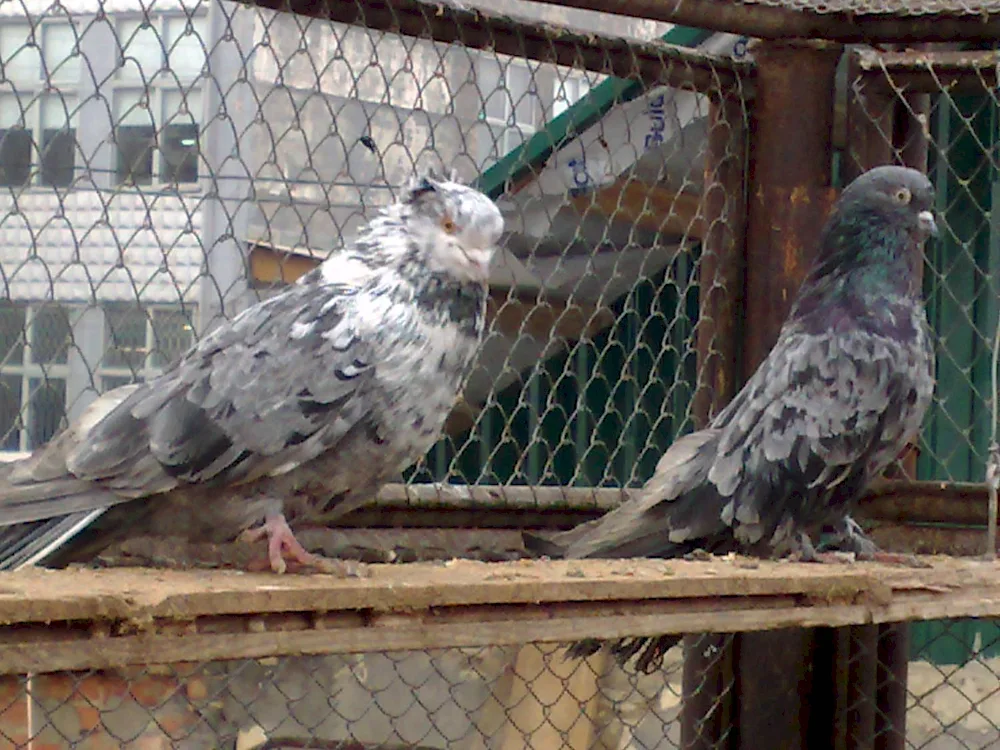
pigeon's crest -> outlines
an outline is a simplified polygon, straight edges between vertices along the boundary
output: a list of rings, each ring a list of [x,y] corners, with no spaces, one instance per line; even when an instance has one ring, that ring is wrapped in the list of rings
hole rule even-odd
[[[415,252],[427,270],[446,274],[462,282],[485,283],[489,275],[489,266],[494,250],[500,241],[504,226],[503,218],[495,203],[482,193],[453,179],[438,178],[435,172],[429,170],[411,183],[401,201],[387,209],[387,221],[403,221],[413,238],[413,242],[409,249],[411,257]],[[377,221],[372,224],[371,239],[376,239],[381,224]]]

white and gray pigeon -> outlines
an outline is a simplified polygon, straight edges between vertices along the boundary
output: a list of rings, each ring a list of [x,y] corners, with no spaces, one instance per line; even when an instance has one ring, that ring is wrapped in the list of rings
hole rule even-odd
[[[741,552],[768,557],[795,553],[807,560],[823,560],[811,541],[823,527],[833,528],[843,545],[860,557],[895,559],[878,551],[848,514],[864,491],[917,434],[933,395],[934,351],[921,295],[919,267],[924,241],[938,230],[933,216],[934,188],[925,175],[906,167],[886,166],[868,171],[845,188],[821,233],[815,259],[773,349],[729,405],[704,429],[678,439],[661,458],[652,477],[634,498],[600,518],[546,540],[526,534],[525,546],[538,553],[570,558],[680,557],[699,549],[714,553]],[[640,670],[651,668],[679,636],[624,639],[608,646],[623,664],[634,657]],[[570,649],[577,657],[593,653],[604,645],[598,640],[587,640]]]
[[[277,573],[286,570],[286,559],[309,566],[319,560],[300,546],[288,524],[337,518],[373,498],[378,488],[425,453],[438,438],[473,361],[484,333],[489,263],[503,231],[503,218],[493,202],[475,189],[430,175],[415,180],[399,201],[383,209],[353,240],[280,294],[251,307],[205,336],[163,374],[145,383],[118,388],[95,401],[77,421],[25,460],[0,468],[0,570],[34,564],[60,565],[89,559],[114,542],[133,534],[219,542],[268,538],[268,560]]]

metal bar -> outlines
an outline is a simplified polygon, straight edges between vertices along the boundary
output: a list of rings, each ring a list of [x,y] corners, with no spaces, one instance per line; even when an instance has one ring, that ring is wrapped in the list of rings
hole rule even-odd
[[[485,49],[517,57],[586,69],[620,78],[692,89],[704,92],[727,89],[752,76],[752,64],[660,42],[642,42],[573,31],[480,9],[472,10],[442,2],[423,2],[419,0],[392,0],[388,3],[368,0],[255,0],[252,4],[265,8],[415,37],[428,38],[445,43],[457,43],[467,48]]]
[[[735,670],[737,676],[736,697],[738,734],[734,747],[743,750],[759,750],[763,748],[781,748],[785,750],[810,749],[809,696],[813,689],[812,659],[815,648],[814,630],[809,627],[761,632],[742,632],[735,637],[737,658]]]
[[[888,84],[893,90],[911,93],[988,93],[995,90],[998,84],[997,66],[1000,61],[1000,50],[941,50],[913,49],[902,51],[881,51],[869,48],[858,48],[851,51],[852,60],[856,60],[858,72],[866,83]]]
[[[903,750],[907,747],[906,734],[907,683],[910,645],[910,625],[904,622],[878,625],[877,667],[876,676],[876,703],[878,708],[875,718],[874,750]]]
[[[820,12],[768,5],[757,2],[732,2],[728,0],[546,0],[552,4],[641,18],[767,39],[824,39],[843,43],[884,42],[917,42],[982,41],[1000,39],[1000,13],[931,13],[902,15],[898,13]]]
[[[758,65],[758,95],[753,112],[752,181],[750,193],[746,251],[746,319],[755,321],[744,337],[744,372],[752,372],[771,350],[811,259],[815,240],[836,194],[830,186],[830,160],[833,119],[834,76],[841,49],[834,44],[769,42],[760,46],[755,54]]]
[[[710,100],[703,203],[705,232],[699,270],[701,297],[697,327],[698,381],[693,410],[697,426],[702,428],[735,394],[740,377],[739,364],[741,317],[740,312],[743,284],[743,253],[746,229],[746,186],[747,132],[743,102],[731,95]],[[683,705],[681,716],[681,746],[686,750],[705,750],[720,748],[731,728],[730,724],[734,655],[732,638],[717,633],[686,637],[684,642]]]
[[[633,489],[505,485],[390,484],[383,487],[369,508],[378,513],[390,509],[452,513],[459,511],[510,514],[515,512],[560,511],[575,515],[603,513],[616,507],[634,493]],[[856,517],[867,520],[914,524],[946,524],[985,527],[987,519],[987,491],[985,485],[972,483],[946,483],[930,481],[883,480],[872,486],[859,505]],[[346,517],[351,520],[368,512],[364,508]],[[509,526],[521,526],[513,514]]]
[[[842,653],[847,653],[850,637],[849,628],[818,628],[815,632],[815,644],[818,652],[830,658],[815,660],[813,667],[813,690],[809,697],[812,711],[810,721],[809,747],[830,750],[847,750],[850,730],[848,723],[847,685],[849,680],[848,659],[838,657]]]
[[[745,319],[754,321],[744,336],[743,371],[751,373],[770,352],[813,255],[817,237],[833,197],[830,181],[836,69],[842,52],[840,46],[814,42],[765,42],[755,50],[758,73],[754,117],[749,215],[746,248],[746,288]],[[739,737],[734,746],[740,750],[764,747],[806,750],[813,728],[809,723],[807,695],[811,689],[814,659],[821,659],[813,630],[802,630],[779,633],[740,634],[736,639],[738,685],[734,699],[738,707]]]
[[[987,491],[985,485],[969,483],[913,482],[905,480],[885,480],[874,485],[863,500],[858,511],[859,517],[873,520],[909,523],[930,523],[985,526],[987,517]]]
[[[915,525],[887,522],[879,522],[867,529],[869,536],[880,548],[891,551],[918,554],[948,555],[959,557],[980,556],[983,552],[983,528],[970,528]]]
[[[847,721],[846,750],[869,750],[873,747],[875,727],[876,673],[878,629],[876,625],[856,625],[848,628],[849,638],[847,654],[842,655],[847,657],[848,681],[845,687],[846,691]]]

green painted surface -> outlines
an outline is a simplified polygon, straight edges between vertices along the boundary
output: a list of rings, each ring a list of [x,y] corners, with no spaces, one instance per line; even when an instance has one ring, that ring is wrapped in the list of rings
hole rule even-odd
[[[635,99],[646,90],[645,85],[639,81],[609,78],[591,90],[588,94],[550,122],[526,141],[501,158],[483,173],[476,183],[477,187],[492,198],[496,199],[530,172],[544,164],[548,157],[601,119],[616,105]],[[696,47],[710,36],[711,32],[683,27],[673,27],[660,40],[678,46]]]
[[[698,290],[695,278],[696,256],[683,252],[665,269],[640,283],[611,306],[616,323],[589,341],[576,342],[560,354],[522,372],[522,379],[497,394],[474,428],[456,441],[442,440],[430,454],[426,470],[414,477],[414,481],[443,481],[491,484],[536,484],[570,486],[636,486],[650,477],[659,458],[680,432],[690,431],[689,406],[696,377],[693,329],[698,309]]]
[[[996,154],[1000,148],[1000,115],[995,101],[983,96],[951,97],[939,95],[931,122],[933,139],[930,175],[937,189],[937,212],[942,236],[928,247],[924,288],[930,322],[938,337],[936,401],[925,423],[917,476],[921,478],[951,481],[982,481],[987,448],[991,434],[991,344],[997,322],[998,279],[1000,272],[1000,174],[985,152]],[[1000,657],[1000,628],[991,620],[962,620],[913,623],[911,657],[941,664],[962,664],[974,657]]]

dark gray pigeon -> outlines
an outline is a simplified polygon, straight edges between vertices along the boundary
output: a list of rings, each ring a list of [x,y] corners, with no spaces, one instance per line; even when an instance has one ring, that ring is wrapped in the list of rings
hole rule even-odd
[[[923,241],[937,230],[932,212],[933,186],[923,174],[903,167],[874,168],[851,183],[843,192],[821,234],[815,261],[799,292],[773,350],[729,405],[705,429],[680,438],[671,446],[638,496],[600,518],[546,540],[526,535],[525,545],[536,552],[567,558],[681,557],[698,549],[714,553],[738,552],[769,557],[796,553],[805,560],[821,560],[811,541],[823,527],[832,527],[846,548],[867,559],[878,553],[848,514],[870,481],[879,475],[917,434],[932,397],[934,356],[921,296],[918,271]],[[678,636],[625,639],[609,646],[623,664],[635,656],[638,669],[653,668]],[[593,640],[574,645],[570,652],[581,657],[596,652],[603,643]]]
[[[504,226],[497,206],[479,191],[453,182],[428,177],[416,180],[400,201],[382,210],[353,241],[279,295],[253,306],[204,337],[162,375],[144,384],[122,387],[96,400],[79,420],[27,459],[0,469],[0,570],[38,563],[57,565],[88,559],[127,535],[175,536],[194,541],[230,541],[243,532],[247,542],[268,537],[269,564],[277,573],[286,570],[286,559],[307,565],[320,562],[299,545],[288,524],[302,518],[317,522],[339,517],[373,497],[379,486],[424,454],[435,443],[478,349],[484,331],[489,263]]]

